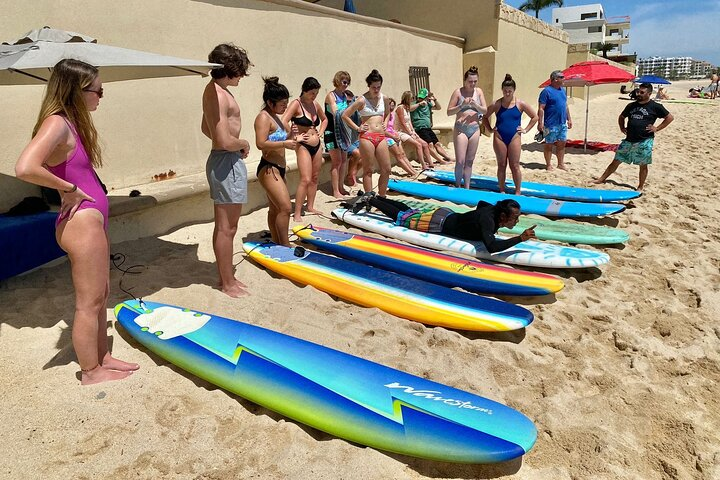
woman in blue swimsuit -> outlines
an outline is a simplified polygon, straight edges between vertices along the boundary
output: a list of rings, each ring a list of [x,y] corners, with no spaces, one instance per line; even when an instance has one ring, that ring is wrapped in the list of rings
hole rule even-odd
[[[296,138],[298,144],[296,150],[297,162],[300,178],[295,198],[295,204],[294,221],[298,222],[302,221],[302,206],[307,198],[307,213],[321,213],[314,208],[314,203],[317,191],[319,173],[322,163],[322,153],[320,141],[327,126],[327,119],[323,109],[316,100],[321,86],[317,79],[308,76],[302,84],[300,97],[292,102],[283,116],[283,121],[291,121],[298,130]]]
[[[473,66],[464,73],[464,85],[452,94],[447,111],[448,116],[456,115],[456,119],[453,132],[454,140],[454,148],[456,161],[455,170],[456,187],[460,187],[464,183],[465,188],[469,188],[472,167],[478,147],[480,134],[479,129],[481,120],[488,108],[481,88],[477,87],[478,79],[478,72],[477,67]]]
[[[257,169],[257,178],[266,192],[269,204],[269,210],[267,219],[273,242],[281,245],[290,246],[288,235],[289,227],[289,220],[292,209],[289,194],[285,180],[286,163],[285,156],[285,149],[295,150],[297,143],[294,139],[288,139],[289,125],[279,117],[286,111],[288,105],[289,93],[286,87],[279,83],[278,77],[263,78],[265,84],[263,95],[264,107],[257,116],[254,123],[256,146],[263,153]]]
[[[483,121],[486,129],[490,130],[489,117],[494,113],[496,117],[494,132],[493,146],[497,160],[497,174],[500,193],[505,193],[506,168],[509,163],[515,188],[515,194],[519,195],[521,191],[521,184],[522,178],[520,166],[521,144],[521,135],[531,130],[538,120],[538,116],[534,109],[527,103],[515,97],[516,84],[508,73],[501,85],[503,96],[489,107]],[[531,118],[526,128],[522,128],[521,119],[523,112]]]

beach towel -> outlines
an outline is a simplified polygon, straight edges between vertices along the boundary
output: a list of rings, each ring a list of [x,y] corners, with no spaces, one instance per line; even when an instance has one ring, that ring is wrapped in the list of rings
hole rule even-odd
[[[335,137],[340,147],[343,151],[348,152],[353,144],[359,140],[359,134],[348,126],[342,119],[342,112],[338,111],[335,115],[334,129]],[[361,121],[358,111],[351,116],[351,118],[355,124],[360,125]]]
[[[619,145],[620,144],[612,144],[600,142],[587,141],[587,148],[592,150],[599,151],[616,151]],[[566,146],[570,147],[583,148],[584,143],[583,140],[566,140]]]

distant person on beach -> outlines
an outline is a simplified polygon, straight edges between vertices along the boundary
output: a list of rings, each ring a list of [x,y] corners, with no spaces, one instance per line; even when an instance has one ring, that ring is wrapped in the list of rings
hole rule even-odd
[[[530,131],[538,120],[538,116],[534,109],[527,103],[515,97],[516,84],[511,75],[507,73],[501,85],[503,96],[490,106],[483,120],[488,130],[490,127],[489,118],[493,113],[496,118],[494,129],[493,147],[496,155],[498,185],[500,193],[505,193],[506,171],[509,164],[515,188],[514,194],[521,195],[522,174],[520,165],[521,147],[521,135]],[[520,125],[523,113],[531,118],[525,129]]]
[[[493,205],[483,201],[478,202],[476,209],[465,213],[457,213],[448,208],[444,207],[425,212],[421,210],[412,208],[406,204],[396,200],[378,197],[371,192],[359,197],[350,203],[351,210],[355,213],[359,212],[363,207],[367,208],[374,207],[393,220],[396,225],[422,232],[439,234],[469,241],[481,241],[490,253],[500,252],[516,245],[521,242],[535,238],[534,226],[525,230],[518,236],[507,239],[497,239],[495,235],[500,227],[512,228],[517,224],[520,214],[520,205],[514,200],[510,199],[502,200]]]
[[[52,71],[31,140],[17,161],[15,171],[18,178],[34,184],[58,190],[61,197],[60,213],[56,221],[56,239],[61,248],[68,254],[75,293],[75,311],[72,327],[72,342],[81,370],[81,383],[85,385],[123,379],[139,368],[137,364],[122,361],[111,356],[106,332],[108,319],[106,305],[109,294],[109,278],[108,199],[94,170],[102,165],[101,149],[90,113],[96,110],[103,95],[102,83],[95,67],[77,60],[65,59],[57,63]]]
[[[373,69],[366,79],[368,90],[364,95],[358,97],[344,112],[342,116],[343,121],[353,130],[359,133],[363,173],[363,189],[370,192],[372,188],[373,161],[377,162],[380,174],[378,182],[378,194],[382,196],[386,195],[391,168],[390,156],[384,121],[389,112],[389,98],[381,93],[383,78],[377,70]],[[360,120],[359,126],[353,121],[352,116],[355,112],[359,112]]]
[[[655,100],[670,100],[672,99],[668,93],[666,91],[664,87],[658,87],[658,90],[656,94]]]
[[[439,164],[443,164],[453,161],[445,150],[432,129],[432,110],[441,110],[441,106],[432,92],[429,92],[427,88],[420,88],[416,96],[416,102],[409,107],[411,118],[412,126],[422,140],[428,143],[430,152]]]
[[[434,167],[431,154],[428,143],[421,139],[413,127],[410,114],[410,108],[413,96],[411,91],[405,91],[401,97],[401,102],[396,109],[397,118],[396,123],[398,132],[402,141],[412,145],[415,147],[417,159],[421,166],[421,169],[431,169]]]
[[[718,75],[714,73],[711,77],[711,81],[709,90],[710,94],[710,99],[715,99],[717,95],[719,86],[719,79]]]
[[[244,161],[250,150],[250,143],[245,139],[239,138],[242,126],[239,105],[227,87],[238,85],[240,79],[246,76],[251,63],[245,51],[231,44],[220,44],[214,48],[207,58],[209,62],[222,64],[224,67],[211,70],[211,80],[205,88],[202,101],[203,113],[201,130],[212,142],[212,149],[206,164],[206,173],[214,206],[215,224],[213,234],[213,246],[220,278],[220,287],[223,292],[232,297],[237,298],[248,294],[246,285],[235,278],[233,262],[233,245],[243,204],[247,203],[247,170]]]
[[[610,175],[616,171],[620,163],[639,165],[639,181],[636,191],[642,191],[648,174],[648,168],[652,161],[652,153],[655,133],[664,129],[674,120],[673,116],[660,104],[650,99],[654,87],[649,83],[642,83],[639,88],[637,100],[627,105],[618,118],[618,122],[621,132],[627,136],[620,144],[616,152],[615,157],[600,178],[596,179],[591,183],[598,184],[604,183]],[[659,125],[655,126],[655,121],[659,118],[664,119]]]
[[[257,168],[257,177],[259,182],[266,191],[269,205],[267,220],[273,242],[286,246],[290,246],[288,234],[290,216],[292,212],[290,197],[285,179],[286,168],[285,149],[296,150],[297,142],[292,138],[289,123],[281,119],[282,114],[286,111],[288,105],[289,93],[286,87],[279,83],[278,77],[263,78],[265,84],[263,94],[264,107],[257,116],[254,123],[256,147],[263,153]]]
[[[283,116],[283,120],[289,120],[297,129],[296,138],[297,142],[296,155],[300,180],[296,192],[295,199],[294,222],[302,221],[302,205],[307,201],[306,207],[308,213],[316,214],[320,213],[315,207],[315,200],[317,192],[319,174],[322,164],[321,140],[328,122],[323,109],[316,100],[321,86],[318,80],[313,77],[307,77],[302,84],[300,97],[291,103]]]
[[[556,70],[550,74],[550,84],[541,91],[539,98],[538,121],[538,130],[542,132],[545,140],[543,152],[547,170],[553,170],[551,162],[553,145],[555,145],[559,169],[566,169],[564,162],[565,148],[567,137],[567,130],[572,128],[572,121],[567,103],[567,96],[563,89],[564,75],[562,71]]]
[[[469,189],[473,163],[476,155],[479,141],[481,120],[488,109],[482,89],[477,86],[478,80],[478,67],[472,66],[464,74],[463,86],[455,90],[451,96],[447,110],[447,116],[456,115],[453,131],[453,143],[456,162],[455,169],[455,186]]]
[[[324,133],[324,145],[331,158],[331,182],[334,198],[342,198],[350,193],[344,188],[343,181],[347,171],[348,163],[348,158],[347,154],[340,146],[339,140],[336,136],[336,127],[341,127],[342,120],[341,117],[342,113],[349,105],[352,101],[352,97],[348,96],[347,92],[351,82],[351,77],[349,73],[345,71],[337,71],[332,80],[334,88],[325,96],[325,114],[327,118],[327,127]]]

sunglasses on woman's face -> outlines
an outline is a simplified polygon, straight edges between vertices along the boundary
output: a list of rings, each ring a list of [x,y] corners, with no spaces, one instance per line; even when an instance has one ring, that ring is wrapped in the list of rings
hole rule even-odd
[[[341,81],[342,85],[349,86],[350,84],[350,82],[348,81],[342,81],[342,83]]]
[[[85,92],[95,93],[100,99],[103,98],[104,91],[102,87],[98,90],[87,89],[83,89],[84,93]]]

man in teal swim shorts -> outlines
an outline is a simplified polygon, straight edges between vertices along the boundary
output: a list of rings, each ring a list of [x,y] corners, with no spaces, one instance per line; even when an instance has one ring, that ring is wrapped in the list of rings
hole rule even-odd
[[[640,165],[639,182],[636,191],[642,191],[648,174],[648,167],[652,162],[652,152],[655,133],[667,127],[674,119],[664,106],[650,99],[654,87],[648,83],[644,83],[638,88],[637,100],[627,105],[618,118],[619,128],[626,136],[619,146],[614,159],[606,169],[602,176],[591,183],[596,184],[604,183],[610,175],[616,171],[620,163]],[[657,126],[653,125],[658,118],[663,118],[662,123]]]

